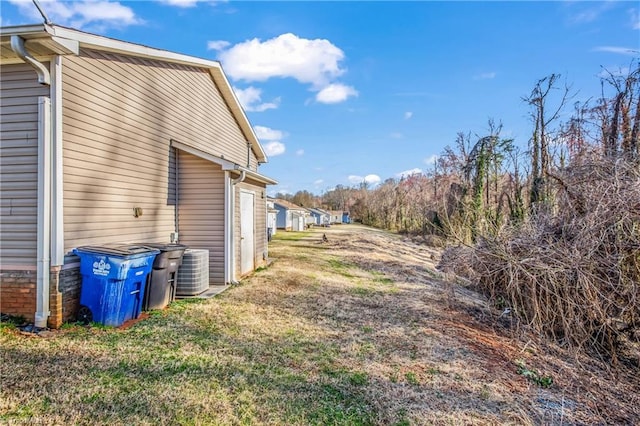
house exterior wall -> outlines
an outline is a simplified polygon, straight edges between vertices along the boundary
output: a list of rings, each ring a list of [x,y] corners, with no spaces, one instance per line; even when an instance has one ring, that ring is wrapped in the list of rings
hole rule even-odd
[[[301,212],[292,212],[292,230],[295,231],[304,231],[305,229],[306,223],[306,219],[305,215]]]
[[[62,68],[62,110],[64,251],[67,255],[77,246],[134,241],[168,242],[176,227],[177,213],[181,214],[180,242],[196,248],[210,249],[211,281],[224,283],[224,172],[211,162],[184,155],[187,166],[192,162],[195,169],[182,168],[177,179],[171,139],[257,171],[258,163],[234,117],[207,69],[92,50],[83,49],[79,56],[66,55]],[[23,316],[32,321],[36,307],[36,249],[38,96],[49,96],[49,87],[38,84],[35,72],[26,64],[0,66],[0,136],[0,311]],[[56,327],[63,321],[74,319],[79,299],[81,280],[77,263],[52,268],[50,276],[50,325]],[[261,259],[266,247],[266,231],[256,234],[256,258]],[[266,207],[256,202],[256,227],[266,227]],[[203,206],[195,197],[206,186],[207,204]],[[183,198],[176,198],[176,181],[180,182]],[[133,214],[133,207],[141,207],[143,214],[136,218]],[[184,200],[185,206],[175,207]]]
[[[174,169],[170,143],[172,139],[207,153],[257,170],[257,160],[253,152],[248,152],[247,142],[208,71],[204,69],[90,50],[81,50],[81,56],[66,58],[63,73],[64,130],[65,250],[82,245],[126,241],[168,242],[175,227]],[[180,219],[179,234],[181,243],[210,250],[211,282],[224,283],[224,199],[223,174],[220,167],[181,151],[179,158],[180,205]],[[192,196],[208,184],[193,174],[202,171],[211,178],[207,206],[200,205]],[[143,215],[138,218],[132,216],[133,207],[142,207]],[[204,232],[195,232],[193,226],[204,226]],[[208,214],[213,223],[206,224],[203,216]],[[206,244],[202,239],[205,235],[210,238]],[[196,209],[190,216],[187,212],[190,208]]]
[[[333,224],[337,224],[342,223],[342,211],[331,211],[329,212],[330,216],[330,223]]]
[[[38,162],[38,96],[49,96],[49,87],[38,84],[35,70],[26,64],[4,65],[0,66],[0,225],[0,266],[3,270],[10,268],[35,267],[36,262],[37,222],[37,184]]]
[[[326,226],[330,224],[330,218],[331,218],[330,214],[320,209],[313,208],[315,209],[311,209],[312,214],[317,217],[317,223],[322,226]]]
[[[38,84],[35,70],[26,64],[3,64],[0,68],[0,312],[24,317],[29,321],[33,321],[36,307],[37,196],[38,160],[38,96],[50,96],[49,87]]]
[[[276,234],[277,230],[277,224],[276,226],[277,220],[277,213],[272,211],[268,211],[267,214],[267,228],[271,230],[271,234],[272,236]]]
[[[246,163],[247,145],[243,136],[207,70],[83,49],[80,56],[67,58],[63,67],[64,181],[65,251],[81,245],[128,241],[168,242],[174,229],[175,204],[170,197],[170,140],[174,139],[206,152],[242,164]],[[133,207],[142,207],[143,216],[136,218],[132,215]]]
[[[318,223],[317,218],[314,216],[309,212],[308,215],[305,216],[305,221],[306,225],[317,225]]]
[[[225,283],[224,271],[225,259],[224,253],[225,235],[224,231],[225,175],[220,166],[185,152],[177,150],[178,172],[178,222],[179,242],[195,249],[209,249],[209,280],[211,284],[221,285]]]
[[[277,224],[277,211],[275,209],[273,201],[267,200],[266,204],[267,213],[266,224],[268,230],[269,228],[272,236],[276,234]]]
[[[235,264],[235,277],[241,277],[241,261],[240,226],[241,222],[240,211],[240,191],[246,191],[254,194],[254,248],[254,267],[257,268],[266,264],[266,258],[268,253],[267,228],[266,221],[267,209],[266,198],[262,198],[266,191],[265,185],[247,178],[246,180],[235,185],[234,192],[235,201],[234,204],[234,231],[233,233],[235,242],[234,247],[236,263]]]
[[[289,210],[282,206],[276,203],[273,207],[277,210],[276,219],[276,224],[277,228],[284,229],[290,229],[291,225],[291,214]]]

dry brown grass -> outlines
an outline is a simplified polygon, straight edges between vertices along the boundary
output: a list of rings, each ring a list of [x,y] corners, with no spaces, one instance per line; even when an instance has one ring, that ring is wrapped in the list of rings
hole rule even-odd
[[[560,348],[511,336],[510,331],[477,293],[444,283],[434,268],[438,253],[392,234],[351,224],[276,238],[269,249],[275,263],[212,300],[178,303],[124,330],[69,327],[48,338],[25,337],[9,326],[0,331],[0,421],[9,424],[263,424],[275,425],[340,424],[358,425],[459,424],[638,424],[638,380],[630,375],[608,376],[593,359],[580,364]],[[547,390],[518,373],[517,361],[536,372],[553,377],[554,384]]]

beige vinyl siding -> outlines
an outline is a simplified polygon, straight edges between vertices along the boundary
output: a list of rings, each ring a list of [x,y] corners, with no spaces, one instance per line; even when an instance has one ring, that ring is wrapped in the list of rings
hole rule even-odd
[[[222,156],[226,159],[241,165],[247,165],[247,142],[237,124],[208,71],[204,69],[93,51],[82,51],[82,57],[73,57],[64,69],[69,78],[65,83],[65,90],[77,96],[77,107],[90,109],[91,118],[105,116],[120,120],[123,124],[133,126],[135,135],[152,134],[160,138],[167,136],[215,156]],[[96,99],[88,94],[99,94]]]
[[[83,50],[80,56],[67,57],[63,69],[63,102],[65,247],[66,251],[81,245],[144,240],[149,241],[168,242],[175,225],[175,191],[170,143],[173,139],[211,154],[242,164],[246,163],[247,143],[207,70],[95,51]],[[133,207],[142,207],[143,215],[137,219],[133,217]]]
[[[192,248],[209,250],[210,282],[214,284],[224,284],[224,181],[225,175],[220,166],[182,151],[177,150],[178,172],[178,225],[180,243],[187,245]]]
[[[36,72],[27,64],[3,65],[0,69],[0,267],[17,266],[31,266],[36,264],[37,224],[38,101],[38,96],[49,96],[49,87],[38,84]]]
[[[266,208],[266,191],[265,186],[250,179],[246,179],[244,182],[240,183],[235,186],[234,230],[236,263],[235,268],[235,273],[236,277],[241,276],[241,262],[240,225],[241,221],[240,214],[240,191],[248,191],[255,193],[254,204],[254,216],[255,242],[254,263],[256,268],[265,264],[262,254],[267,252]],[[264,192],[265,198],[261,197]]]
[[[253,152],[251,152],[251,154],[249,157],[249,163],[248,168],[253,171],[258,173],[258,169],[259,165],[257,159],[257,158]],[[246,164],[242,164],[245,165],[246,167]]]

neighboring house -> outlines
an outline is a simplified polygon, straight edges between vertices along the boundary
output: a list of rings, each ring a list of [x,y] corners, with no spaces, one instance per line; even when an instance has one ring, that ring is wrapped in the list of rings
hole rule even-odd
[[[304,208],[305,214],[305,222],[306,228],[309,228],[317,224],[316,219],[312,214],[311,210],[307,208]]]
[[[330,215],[330,224],[338,224],[342,223],[343,215],[343,211],[337,210],[331,210],[329,211],[328,211]]]
[[[278,210],[275,209],[273,199],[267,197],[267,232],[270,240],[271,237],[276,234],[277,224],[277,216]]]
[[[330,219],[331,215],[326,211],[318,208],[311,208],[310,211],[315,220],[315,224],[319,226],[328,226],[330,223]]]
[[[1,27],[0,106],[0,312],[25,316],[39,326],[59,327],[63,321],[75,319],[81,285],[78,258],[70,254],[74,247],[121,242],[179,242],[192,248],[209,249],[211,285],[230,283],[264,263],[267,257],[266,206],[266,186],[277,182],[258,173],[258,166],[268,160],[219,63],[121,41],[53,25]]]
[[[285,200],[275,199],[274,202],[274,208],[278,211],[277,216],[277,228],[289,231],[304,231],[306,224],[306,217],[308,214],[305,209]]]

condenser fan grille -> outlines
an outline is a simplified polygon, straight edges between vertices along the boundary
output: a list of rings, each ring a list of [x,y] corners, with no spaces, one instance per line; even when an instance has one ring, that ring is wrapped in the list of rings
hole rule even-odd
[[[209,251],[202,249],[187,249],[183,255],[182,264],[178,271],[178,278],[176,288],[176,296],[195,296],[209,289]]]

